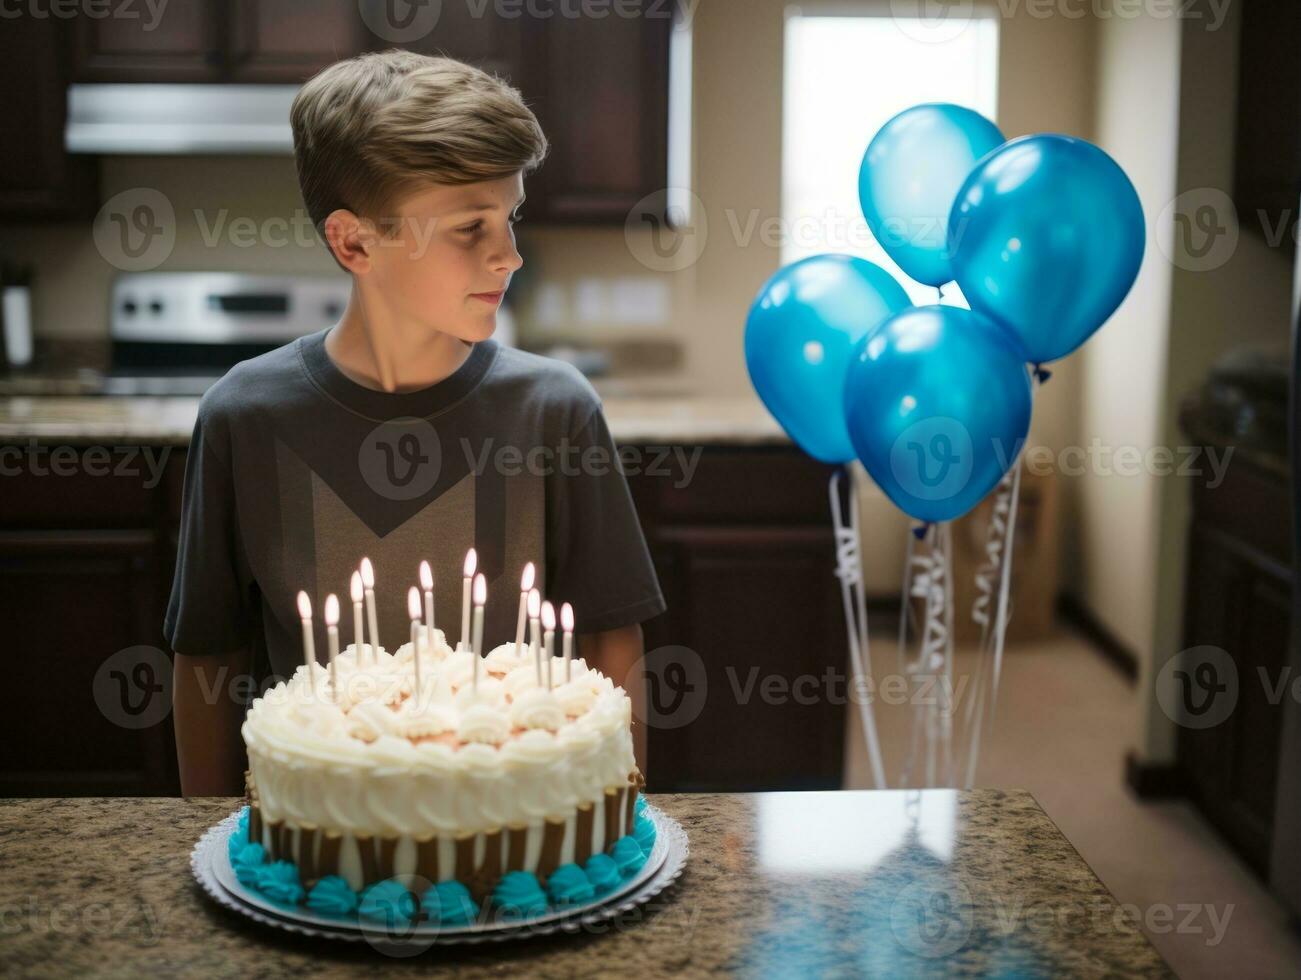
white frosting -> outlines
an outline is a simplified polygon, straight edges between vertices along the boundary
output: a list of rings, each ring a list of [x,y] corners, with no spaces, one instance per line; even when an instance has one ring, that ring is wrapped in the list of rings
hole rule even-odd
[[[262,818],[348,834],[425,839],[432,835],[458,835],[570,818],[576,807],[602,800],[605,790],[625,786],[635,767],[630,727],[631,703],[623,690],[579,659],[572,662],[572,680],[564,684],[563,659],[553,662],[555,691],[538,687],[533,659],[516,657],[511,643],[496,649],[490,664],[480,663],[477,689],[472,684],[473,654],[448,649],[439,634],[431,651],[421,644],[421,692],[416,698],[411,645],[371,657],[367,647],[359,665],[351,647],[336,660],[337,698],[322,664],[315,667],[315,696],[306,666],[253,702],[242,729]]]

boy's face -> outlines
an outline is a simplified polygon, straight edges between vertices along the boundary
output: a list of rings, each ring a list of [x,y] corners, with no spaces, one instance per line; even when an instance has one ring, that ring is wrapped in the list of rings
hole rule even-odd
[[[513,227],[524,197],[521,173],[509,177],[464,185],[434,184],[403,199],[390,223],[398,225],[393,234],[376,242],[367,279],[377,290],[380,303],[400,322],[415,322],[471,343],[489,338],[495,329],[497,310],[513,273],[524,264],[516,248]]]

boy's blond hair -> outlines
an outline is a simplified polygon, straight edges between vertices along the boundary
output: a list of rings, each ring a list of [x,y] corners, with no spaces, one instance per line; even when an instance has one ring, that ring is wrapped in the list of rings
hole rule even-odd
[[[330,212],[342,208],[378,221],[384,234],[392,230],[392,212],[399,198],[427,183],[464,184],[533,172],[542,162],[550,147],[536,118],[512,85],[475,67],[453,59],[394,49],[335,62],[311,78],[296,95],[290,113],[300,188],[308,213],[320,234]]]

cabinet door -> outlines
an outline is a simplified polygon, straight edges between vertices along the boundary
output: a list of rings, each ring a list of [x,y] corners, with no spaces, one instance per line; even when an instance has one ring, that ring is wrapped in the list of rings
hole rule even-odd
[[[654,791],[744,791],[840,788],[842,781],[847,666],[844,627],[831,568],[834,549],[830,527],[667,526],[654,529],[652,547],[669,611],[644,625],[650,670],[646,686],[652,714],[677,697],[702,697],[691,689],[703,687],[703,697],[669,725],[649,729],[649,782]],[[691,653],[674,653],[657,670],[656,649],[686,647]]]
[[[150,531],[11,531],[0,531],[0,593],[7,639],[6,682],[11,695],[0,725],[0,740],[10,748],[0,769],[0,796],[128,795],[174,793],[176,784],[170,705],[170,672],[161,634],[163,592],[157,536]]]
[[[518,87],[527,87],[526,52],[526,31],[532,19],[525,9],[488,4],[478,11],[479,4],[467,3],[443,3],[432,27],[401,46],[423,54],[447,56],[468,63],[505,79]]]
[[[8,100],[0,117],[0,214],[13,218],[91,216],[95,213],[98,184],[97,160],[64,152],[64,135],[71,36],[67,26],[55,19],[22,16],[6,21],[0,35],[0,91],[22,94]]]
[[[1288,679],[1284,673],[1291,616],[1290,584],[1285,570],[1216,528],[1194,525],[1191,541],[1185,647],[1208,645],[1222,648],[1235,661],[1238,697],[1231,715],[1213,727],[1179,729],[1179,765],[1200,808],[1252,866],[1264,875],[1271,841],[1282,711],[1278,685]]]
[[[379,39],[366,28],[355,3],[339,3],[334,0],[237,0],[232,9],[230,79],[239,82],[270,83],[301,83],[317,71],[336,61],[373,48]]]
[[[537,48],[537,74],[529,80],[527,95],[551,144],[551,154],[539,174],[540,202],[530,190],[530,203],[542,219],[557,222],[622,224],[638,200],[667,186],[668,71],[672,5],[646,2],[634,5],[614,4],[606,17],[562,15],[559,5],[554,15],[529,24],[530,44]],[[636,5],[636,17],[616,12]]]
[[[227,5],[219,0],[187,0],[160,6],[157,16],[143,3],[125,8],[120,15],[101,17],[78,16],[74,21],[77,40],[74,80],[81,82],[219,82],[224,74],[224,40],[226,29]]]

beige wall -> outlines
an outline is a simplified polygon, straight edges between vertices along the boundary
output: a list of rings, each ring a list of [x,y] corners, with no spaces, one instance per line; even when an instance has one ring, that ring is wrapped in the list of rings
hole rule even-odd
[[[1159,430],[1163,443],[1178,447],[1190,441],[1178,429],[1177,418],[1180,402],[1201,383],[1215,360],[1228,349],[1245,344],[1288,344],[1293,276],[1291,257],[1286,250],[1265,243],[1258,217],[1244,214],[1236,248],[1222,265],[1201,269],[1184,262],[1171,268],[1170,326],[1164,360],[1165,387],[1161,394]],[[1193,20],[1183,25],[1177,192],[1193,206],[1208,199],[1206,189],[1232,193],[1239,7],[1235,5],[1220,31],[1208,31]],[[1156,678],[1163,664],[1183,647],[1184,576],[1190,507],[1190,485],[1186,479],[1166,477],[1159,481],[1155,548],[1156,569],[1150,640],[1144,648],[1143,689],[1149,693],[1137,745],[1143,756],[1160,762],[1173,758],[1176,728],[1154,701]]]

